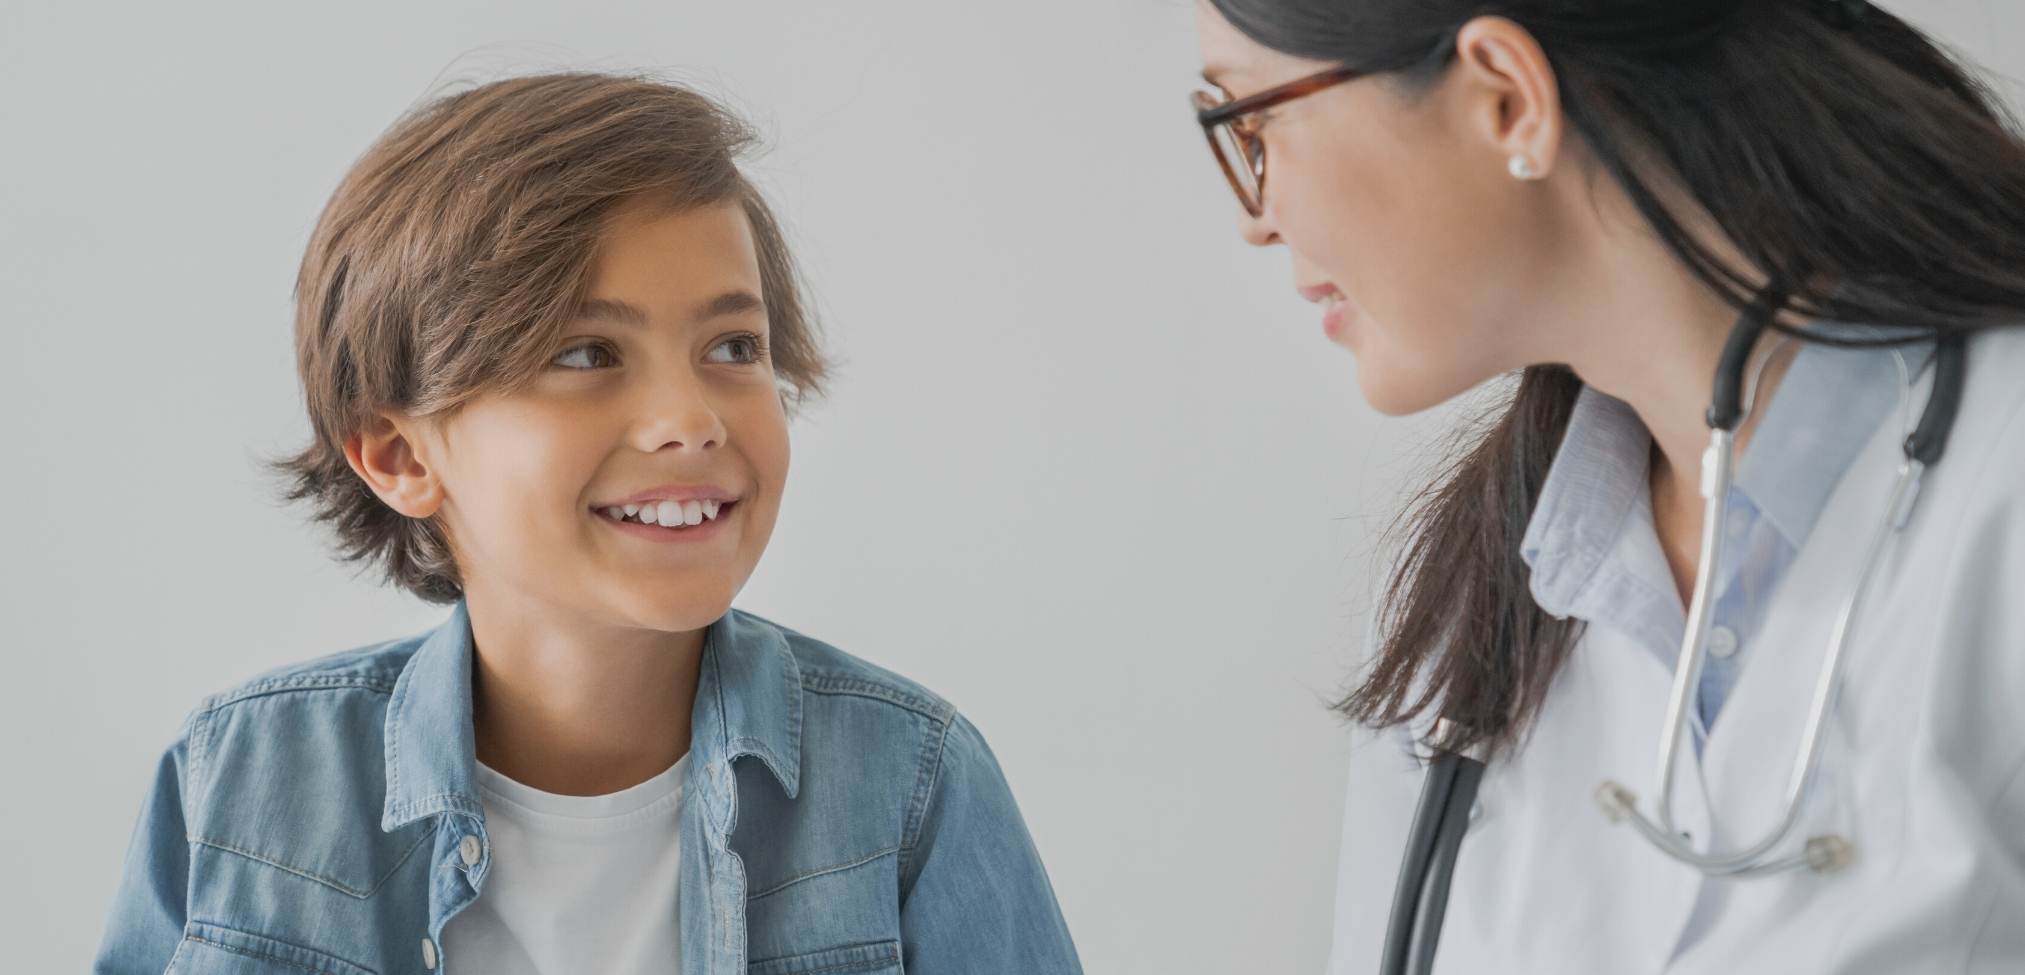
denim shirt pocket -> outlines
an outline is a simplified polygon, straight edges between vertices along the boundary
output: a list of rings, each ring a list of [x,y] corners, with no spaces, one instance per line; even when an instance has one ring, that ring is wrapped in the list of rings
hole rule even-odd
[[[377,975],[373,971],[313,949],[215,924],[193,921],[186,926],[184,938],[163,975]]]
[[[852,945],[753,962],[747,967],[748,975],[862,975],[866,973],[888,973],[898,975],[903,972],[901,946],[897,940]]]

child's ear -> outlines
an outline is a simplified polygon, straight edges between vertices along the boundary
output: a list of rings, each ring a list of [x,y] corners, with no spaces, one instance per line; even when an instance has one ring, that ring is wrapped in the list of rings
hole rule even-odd
[[[404,418],[376,415],[359,431],[347,438],[343,448],[349,465],[385,504],[406,516],[419,519],[432,517],[443,504],[442,484],[417,450],[415,437],[419,432]]]

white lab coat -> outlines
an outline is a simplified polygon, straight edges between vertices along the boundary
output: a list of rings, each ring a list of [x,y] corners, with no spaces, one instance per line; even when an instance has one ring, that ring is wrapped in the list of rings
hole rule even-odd
[[[1832,829],[1855,844],[1854,863],[1827,877],[1803,869],[1748,879],[1706,879],[1605,818],[1593,798],[1600,781],[1615,778],[1640,795],[1648,815],[1658,740],[1670,686],[1670,669],[1642,645],[1595,627],[1574,648],[1527,740],[1486,772],[1473,825],[1461,849],[1434,970],[1443,973],[1982,973],[2025,973],[2025,328],[2005,328],[1971,339],[1963,407],[1946,455],[1928,475],[1916,514],[1885,561],[1855,626],[1819,772],[1795,838]],[[1700,759],[1684,746],[1674,792],[1676,820],[1702,850],[1754,842],[1775,820],[1838,603],[1853,584],[1896,474],[1904,420],[1895,410],[1840,481],[1781,587]],[[1376,972],[1401,850],[1421,776],[1393,736],[1360,735],[1352,758],[1341,852],[1332,975]],[[1915,413],[1924,403],[1931,370],[1910,400]]]

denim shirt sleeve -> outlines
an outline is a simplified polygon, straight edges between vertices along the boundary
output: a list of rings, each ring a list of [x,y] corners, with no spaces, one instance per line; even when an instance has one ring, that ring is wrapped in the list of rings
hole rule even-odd
[[[95,975],[127,975],[131,973],[160,973],[166,969],[184,935],[188,885],[189,853],[185,811],[189,766],[189,737],[197,715],[193,714],[175,741],[160,759],[128,848],[123,870],[94,969]]]
[[[975,727],[959,715],[950,723],[938,770],[916,833],[902,867],[902,934],[906,970],[917,975],[952,973],[1081,973],[1076,953],[1039,856],[996,759]]]

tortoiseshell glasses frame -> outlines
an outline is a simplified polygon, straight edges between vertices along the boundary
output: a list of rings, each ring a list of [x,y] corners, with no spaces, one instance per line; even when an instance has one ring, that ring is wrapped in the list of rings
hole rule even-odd
[[[1249,116],[1364,75],[1356,69],[1338,66],[1232,101],[1226,91],[1199,90],[1191,94],[1191,102],[1212,152],[1244,209],[1254,218],[1262,216],[1266,169],[1264,144]]]

